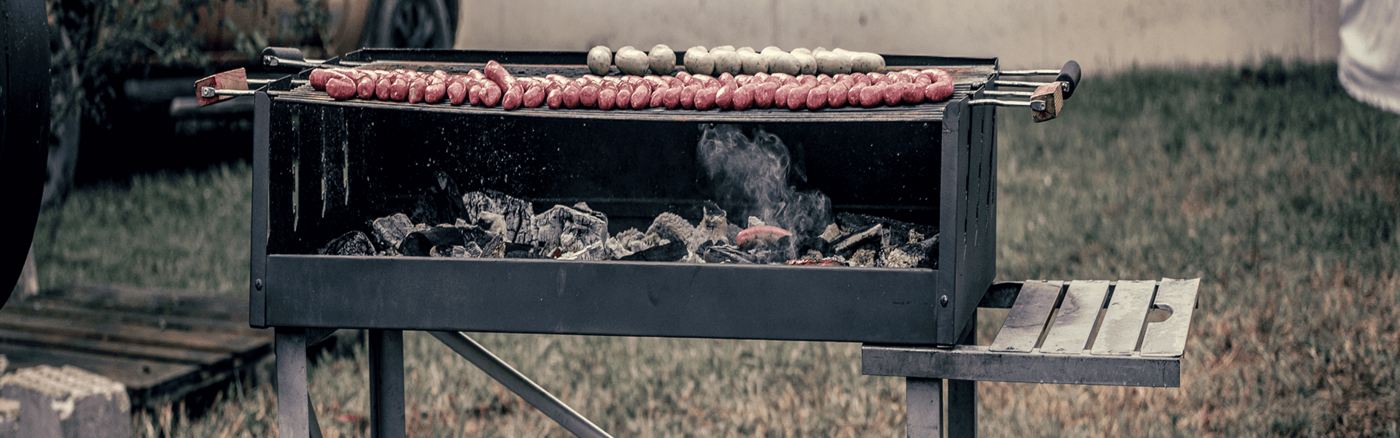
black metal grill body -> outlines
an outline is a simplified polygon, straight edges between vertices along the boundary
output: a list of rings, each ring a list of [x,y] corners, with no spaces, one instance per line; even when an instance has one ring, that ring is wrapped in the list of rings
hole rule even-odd
[[[707,111],[669,110],[618,111],[480,108],[370,101],[331,101],[324,93],[292,88],[290,78],[274,82],[255,95],[255,164],[250,322],[255,326],[436,330],[866,342],[892,344],[951,344],[965,331],[994,274],[996,194],[995,107],[967,105],[997,73],[996,59],[886,56],[889,66],[945,67],[956,75],[955,95],[944,103],[880,109]],[[463,192],[490,188],[534,201],[536,211],[582,201],[609,215],[612,233],[632,226],[644,229],[657,214],[668,211],[693,219],[711,190],[695,155],[702,129],[719,123],[776,134],[791,150],[797,189],[819,189],[830,197],[836,210],[872,214],[940,227],[938,269],[844,268],[594,261],[318,256],[314,250],[348,229],[367,230],[367,220],[407,210],[438,170],[453,176]],[[347,55],[343,61],[371,63],[368,68],[406,67],[461,72],[495,58],[515,74],[560,73],[573,78],[586,73],[583,53],[390,50],[365,50]]]

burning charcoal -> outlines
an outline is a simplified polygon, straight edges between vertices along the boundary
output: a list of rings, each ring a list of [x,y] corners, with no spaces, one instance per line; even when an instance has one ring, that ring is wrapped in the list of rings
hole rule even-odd
[[[729,223],[725,234],[729,242],[737,242],[737,236],[744,229],[733,223]]]
[[[430,257],[449,258],[467,258],[467,251],[465,247],[460,245],[455,245],[447,247],[442,247],[436,246],[430,249]]]
[[[699,253],[703,260],[708,263],[721,263],[744,264],[755,263],[751,255],[735,246],[727,245],[712,245],[702,248]]]
[[[323,248],[321,248],[317,253],[328,255],[361,256],[375,255],[375,248],[371,242],[369,236],[360,231],[350,231],[331,241]]]
[[[439,226],[423,231],[415,231],[406,236],[399,247],[399,251],[402,255],[427,257],[431,256],[432,248],[437,247],[461,246],[465,244],[463,234],[457,226]]]
[[[862,267],[875,267],[877,253],[874,249],[866,248],[862,248],[853,253],[849,260],[852,265]]]
[[[371,226],[374,234],[381,248],[397,248],[405,237],[410,233],[414,231],[414,225],[407,215],[402,213],[398,213],[391,216],[379,218],[372,221]]]
[[[829,243],[837,241],[842,234],[840,226],[834,223],[828,225],[821,235],[819,237]]]
[[[605,259],[617,259],[631,254],[650,246],[642,241],[646,236],[634,228],[631,228],[611,237],[605,244],[607,249],[607,253]]]
[[[503,236],[504,238],[509,239],[514,235],[510,230],[504,216],[496,213],[488,212],[480,212],[478,220],[475,225],[487,230],[495,235]],[[466,221],[459,219],[459,221],[465,225]]]
[[[520,259],[549,259],[552,258],[536,252],[528,250],[513,250],[505,253],[503,258]]]
[[[579,203],[574,208],[558,205],[534,217],[535,230],[533,234],[535,239],[549,249],[558,248],[565,252],[577,251],[596,242],[607,240],[607,215],[587,209],[587,204]]]
[[[886,218],[862,214],[846,213],[842,212],[836,215],[836,222],[843,230],[863,230],[877,224],[883,224],[890,232],[890,245],[899,245],[908,243],[911,231],[923,236],[931,236],[938,233],[938,228],[933,226],[914,224]]]
[[[646,234],[656,234],[664,239],[672,241],[683,241],[694,232],[694,227],[685,219],[675,214],[667,212],[660,215],[656,218],[648,229]]]
[[[563,254],[557,259],[562,260],[603,260],[606,252],[606,248],[603,241],[598,241],[578,251]]]
[[[935,237],[912,243],[908,243],[887,249],[884,253],[880,264],[885,267],[904,268],[937,268],[937,235]]]
[[[801,239],[798,245],[798,253],[806,253],[813,250],[819,254],[826,254],[829,250],[832,244],[822,237],[807,237]]]
[[[483,225],[482,222],[495,222],[496,218],[486,213],[500,215],[500,220],[504,222],[506,230],[505,236],[506,242],[527,244],[535,240],[532,235],[535,229],[533,208],[531,203],[493,190],[486,190],[466,193],[461,199],[466,212],[465,218],[474,224],[490,229],[494,226]]]
[[[433,175],[435,180],[433,185],[419,197],[409,216],[416,222],[433,225],[438,224],[453,224],[457,218],[466,216],[466,211],[460,201],[462,197],[455,182],[443,171],[436,171]]]
[[[754,245],[750,251],[755,262],[764,264],[775,263],[780,263],[797,258],[797,254],[790,235],[785,235],[771,241],[760,241]]]
[[[725,211],[713,205],[707,205],[703,211],[703,218],[689,237],[685,241],[689,249],[693,250],[699,248],[701,244],[708,242],[718,242],[724,244],[733,242],[728,237],[728,224]]]
[[[864,248],[872,248],[877,251],[887,245],[889,238],[889,231],[881,224],[876,224],[863,231],[846,236],[842,238],[832,246],[832,251],[838,254],[844,255],[848,255]]]
[[[662,262],[677,261],[686,257],[689,253],[685,242],[681,241],[673,241],[666,244],[649,248],[621,258],[618,260],[633,261],[645,261]]]
[[[482,256],[483,252],[482,248],[475,242],[467,242],[463,249],[466,257],[469,258],[478,258]]]

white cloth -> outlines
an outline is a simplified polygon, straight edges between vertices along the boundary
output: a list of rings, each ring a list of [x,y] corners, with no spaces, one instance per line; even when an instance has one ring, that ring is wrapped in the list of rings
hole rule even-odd
[[[1358,100],[1395,113],[1400,113],[1400,0],[1342,0],[1340,12],[1340,37],[1341,47],[1338,72],[1340,82],[1350,95]]]

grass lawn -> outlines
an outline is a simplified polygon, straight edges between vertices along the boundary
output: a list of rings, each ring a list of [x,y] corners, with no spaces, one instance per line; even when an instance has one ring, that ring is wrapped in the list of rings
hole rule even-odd
[[[995,383],[979,384],[979,433],[990,436],[1400,436],[1400,311],[1400,117],[1356,103],[1337,84],[1334,65],[1271,63],[1255,67],[1136,71],[1087,79],[1059,120],[1033,125],[1025,112],[1001,109],[998,279],[1139,279],[1202,277],[1200,300],[1182,369],[1182,388],[1162,389]],[[475,338],[611,433],[620,436],[904,436],[903,380],[860,375],[858,344],[480,334]],[[41,217],[35,248],[43,284],[89,281],[243,294],[246,282],[250,168],[237,164],[196,174],[137,177],[129,187],[95,188],[74,193],[64,210]],[[563,431],[427,335],[405,335],[409,436],[568,436]],[[231,390],[206,416],[181,421],[178,407],[136,416],[133,428],[141,435],[169,430],[176,436],[265,436],[275,431],[275,398],[269,385]],[[365,359],[328,357],[310,370],[313,401],[327,436],[363,436],[368,403]],[[981,338],[987,341],[1005,312],[983,311]],[[60,215],[54,240],[47,234]]]

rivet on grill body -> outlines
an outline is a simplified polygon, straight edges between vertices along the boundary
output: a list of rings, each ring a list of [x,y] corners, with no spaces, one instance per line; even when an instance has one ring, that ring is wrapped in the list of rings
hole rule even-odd
[[[946,307],[948,304],[949,299],[947,295],[942,295],[940,298],[940,303],[942,307]]]
[[[260,291],[263,290],[263,281],[260,279],[256,279],[254,283],[254,285],[255,289]],[[946,300],[946,295],[945,298]]]

